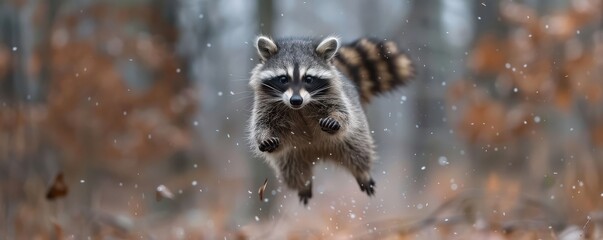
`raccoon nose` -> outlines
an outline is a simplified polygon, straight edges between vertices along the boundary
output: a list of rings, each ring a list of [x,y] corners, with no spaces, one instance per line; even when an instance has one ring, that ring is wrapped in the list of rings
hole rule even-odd
[[[294,106],[300,106],[303,102],[303,98],[299,95],[293,95],[290,99],[290,103]]]

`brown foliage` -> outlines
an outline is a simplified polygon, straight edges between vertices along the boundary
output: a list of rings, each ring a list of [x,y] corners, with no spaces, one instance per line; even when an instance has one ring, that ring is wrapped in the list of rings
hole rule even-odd
[[[534,125],[533,118],[530,114],[532,107],[528,104],[522,104],[515,106],[506,106],[505,104],[490,97],[486,92],[479,88],[470,86],[464,81],[458,81],[450,87],[448,96],[450,101],[459,105],[461,109],[458,116],[458,128],[460,133],[471,143],[482,143],[487,144],[508,142],[528,132]]]
[[[58,173],[51,185],[46,194],[46,198],[49,200],[53,200],[64,197],[68,194],[68,188],[64,180],[64,176],[63,173]]]
[[[1,43],[0,44],[0,82],[6,78],[8,72],[11,67],[11,55],[10,51],[7,46],[6,46]]]
[[[510,27],[506,34],[498,33],[501,37],[488,33],[480,35],[467,63],[472,76],[453,83],[448,90],[448,102],[459,133],[474,151],[469,155],[475,158],[472,166],[482,172],[479,162],[499,162],[508,166],[518,165],[521,173],[507,172],[503,169],[494,169],[502,176],[510,174],[511,178],[489,175],[488,179],[477,179],[486,182],[485,195],[500,197],[491,202],[487,199],[472,206],[486,211],[520,212],[515,218],[523,220],[539,216],[545,219],[528,232],[533,235],[520,235],[527,239],[539,238],[568,239],[572,236],[596,238],[601,230],[600,225],[587,226],[592,216],[602,210],[603,186],[600,172],[603,167],[600,161],[603,142],[603,116],[601,111],[603,103],[603,81],[601,68],[603,64],[603,33],[600,28],[602,1],[587,0],[582,1],[570,1],[570,7],[564,10],[541,15],[535,10],[524,4],[506,1],[500,4],[501,17]],[[484,221],[491,227],[500,226],[504,230],[527,228],[529,224],[516,224],[498,216]],[[493,154],[486,152],[483,145],[505,146],[506,150]],[[539,205],[545,210],[537,214],[526,210],[527,205]],[[501,239],[516,238],[516,230],[494,238]],[[542,225],[544,221],[544,226],[561,225],[557,230],[548,232]],[[494,237],[488,232],[478,234],[482,238]],[[554,209],[546,206],[555,203]]]
[[[150,24],[158,24],[165,28],[157,27],[153,29],[166,29],[165,23],[159,22],[157,10],[146,7],[139,7],[110,10],[103,5],[94,5],[90,10],[92,20],[98,23],[96,31],[89,38],[81,39],[76,37],[75,15],[68,15],[58,20],[52,31],[51,74],[48,102],[48,115],[49,133],[59,146],[72,156],[80,159],[91,152],[100,159],[115,159],[134,158],[140,160],[160,159],[172,152],[187,146],[189,137],[186,130],[189,125],[185,120],[194,110],[194,99],[190,91],[186,90],[185,78],[176,71],[179,65],[178,60],[171,52],[169,39],[172,30],[166,30],[167,39],[142,35],[131,35],[120,29],[116,29],[106,20],[108,15],[117,14],[115,21],[124,23],[137,19],[145,20]],[[126,77],[115,61],[121,61],[150,70],[152,79],[142,79],[151,87],[141,90],[127,86]],[[32,64],[32,69],[36,69],[35,60]]]
[[[591,134],[592,140],[598,147],[603,147],[603,124],[600,123],[594,127],[594,129]]]
[[[537,109],[552,103],[559,110],[568,112],[574,109],[576,102],[585,102],[591,106],[600,106],[603,102],[603,87],[600,68],[603,58],[600,32],[594,31],[594,42],[586,42],[579,39],[580,29],[600,20],[600,13],[596,9],[601,6],[600,1],[572,1],[571,6],[564,12],[557,12],[541,16],[528,6],[512,2],[502,2],[501,7],[501,17],[512,26],[507,37],[496,37],[492,34],[485,33],[479,37],[470,56],[468,66],[479,77],[483,79],[492,79],[492,75],[497,76],[493,79],[501,92],[495,97],[486,97],[489,93],[472,84],[470,79],[453,85],[449,90],[449,102],[461,108],[462,115],[458,118],[460,131],[472,142],[483,140],[491,141],[516,139],[522,135],[516,135],[528,129],[528,125],[516,124],[521,122],[532,123],[526,109]],[[516,109],[515,117],[507,117],[511,109]],[[600,120],[602,116],[593,116]],[[511,118],[516,122],[510,123]]]
[[[18,239],[48,239],[43,236],[54,236],[59,239],[81,231],[90,231],[88,236],[97,239],[113,236],[122,239],[132,238],[131,229],[122,226],[123,220],[143,213],[148,207],[143,197],[133,197],[124,201],[126,212],[114,215],[99,211],[97,206],[87,210],[87,200],[99,198],[98,190],[89,188],[103,186],[94,180],[95,176],[106,174],[126,182],[133,177],[132,166],[141,166],[152,161],[160,162],[190,145],[190,116],[194,113],[197,101],[185,74],[179,70],[183,66],[182,61],[174,52],[177,37],[174,26],[162,16],[162,9],[149,3],[128,4],[117,8],[110,3],[94,3],[77,9],[61,8],[55,18],[50,19],[50,3],[61,7],[62,2],[39,2],[32,4],[21,1],[10,1],[9,7],[31,7],[32,16],[19,24],[26,24],[35,37],[30,48],[26,46],[15,51],[0,41],[0,84],[27,85],[24,89],[3,89],[0,93],[0,152],[4,158],[0,163],[2,168],[9,166],[11,174],[0,177],[1,203],[13,209],[15,215],[0,220],[1,224],[15,227],[14,236]],[[50,184],[42,179],[40,169],[49,167],[63,169],[65,176],[60,172]],[[19,91],[33,90],[30,98]],[[124,193],[108,197],[122,200]],[[81,181],[76,185],[71,181],[80,177]],[[75,200],[76,206],[63,207]],[[15,62],[24,66],[14,66]]]
[[[500,71],[504,68],[505,60],[507,58],[507,54],[506,47],[503,41],[498,39],[495,35],[491,34],[486,34],[479,39],[476,44],[472,53],[468,64],[470,69],[476,72],[485,73],[496,73]]]

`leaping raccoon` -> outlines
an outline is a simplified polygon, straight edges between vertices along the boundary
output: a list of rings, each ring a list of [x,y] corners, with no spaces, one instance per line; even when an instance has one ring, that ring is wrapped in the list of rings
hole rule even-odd
[[[375,182],[370,174],[371,164],[376,158],[373,141],[362,104],[368,103],[373,96],[392,90],[404,84],[414,76],[414,68],[409,58],[398,50],[394,42],[388,41],[381,42],[363,38],[340,48],[339,40],[333,36],[322,39],[291,38],[274,41],[267,37],[259,36],[255,44],[261,61],[252,71],[249,83],[254,92],[254,101],[249,128],[251,145],[255,153],[264,158],[284,180],[288,187],[297,190],[301,202],[307,204],[312,195],[312,168],[315,163],[322,160],[329,160],[344,167],[356,178],[361,190],[370,196],[375,194]]]

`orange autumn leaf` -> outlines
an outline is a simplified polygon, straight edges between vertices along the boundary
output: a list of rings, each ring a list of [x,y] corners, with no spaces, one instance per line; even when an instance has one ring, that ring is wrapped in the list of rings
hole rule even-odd
[[[554,97],[555,103],[556,106],[562,110],[567,111],[570,109],[573,103],[573,97],[571,92],[567,89],[558,89],[555,93]]]
[[[603,147],[603,124],[598,124],[600,125],[595,126],[593,131],[591,131],[591,137],[594,144],[595,145],[601,147]]]
[[[573,18],[578,27],[581,27],[587,24],[600,18],[600,10],[602,6],[602,2],[599,0],[572,0],[568,14]]]
[[[553,96],[555,105],[560,109],[564,111],[569,111],[571,107],[573,104],[574,99],[573,98],[573,92],[570,85],[569,80],[566,76],[561,76],[556,86],[556,88]]]
[[[514,24],[519,24],[525,26],[532,24],[538,21],[538,16],[537,12],[533,9],[529,7],[524,4],[520,4],[515,2],[507,1],[501,3],[500,7],[501,17],[507,21]]]
[[[452,83],[447,92],[447,98],[449,102],[454,103],[455,103],[466,97],[470,93],[471,89],[471,87],[468,82],[468,81],[463,80],[459,80]]]
[[[57,199],[65,197],[68,193],[68,187],[64,180],[64,176],[63,173],[58,173],[53,182],[49,188],[46,194],[46,199],[51,200],[51,201]]]
[[[544,20],[545,28],[546,33],[558,40],[563,41],[568,39],[575,34],[578,27],[578,25],[574,18],[569,13],[563,12],[564,13],[559,13],[551,16],[547,16]]]
[[[514,136],[519,136],[529,132],[529,130],[533,129],[534,125],[534,121],[532,116],[529,114],[533,112],[529,104],[523,104],[515,106],[508,110],[506,116],[507,131]]]
[[[533,99],[537,99],[546,96],[553,91],[552,76],[552,67],[550,62],[544,58],[540,58],[526,67],[517,67],[517,69],[511,69],[505,72],[507,74],[512,77],[514,84],[522,95],[531,97]]]
[[[508,43],[508,56],[505,63],[505,68],[510,69],[516,68],[518,72],[526,70],[524,66],[533,65],[538,59],[539,55],[538,48],[539,42],[533,38],[534,32],[523,28],[512,31],[507,41]],[[506,65],[507,62],[510,65]]]
[[[0,81],[5,79],[5,77],[8,72],[11,66],[11,53],[8,48],[0,43]]]
[[[469,59],[468,66],[470,68],[474,71],[478,73],[496,73],[503,69],[504,67],[507,56],[506,53],[506,46],[505,41],[498,38],[492,34],[486,34],[480,38],[477,42],[475,47]]]
[[[600,82],[591,81],[587,81],[589,82],[585,82],[584,86],[585,86],[582,91],[587,102],[593,106],[596,106],[600,104],[603,100],[603,87]]]
[[[40,73],[42,66],[42,60],[40,59],[40,55],[36,52],[35,52],[28,58],[26,70],[27,75],[32,78],[38,76]]]
[[[472,102],[467,106],[460,122],[460,132],[466,136],[470,142],[478,142],[482,141],[491,143],[501,141],[506,128],[505,119],[505,110],[502,104],[488,99],[484,99]]]
[[[563,71],[569,80],[570,87],[576,91],[576,96],[582,96],[589,104],[598,104],[603,98],[603,85],[601,85],[600,78],[596,76],[597,69],[597,65],[595,57],[593,53],[589,51],[581,51],[568,59],[567,58],[563,67]]]
[[[263,184],[259,187],[258,192],[259,197],[260,201],[263,201],[264,199],[265,194],[264,196],[264,194],[267,186],[268,180],[268,178],[266,178]]]

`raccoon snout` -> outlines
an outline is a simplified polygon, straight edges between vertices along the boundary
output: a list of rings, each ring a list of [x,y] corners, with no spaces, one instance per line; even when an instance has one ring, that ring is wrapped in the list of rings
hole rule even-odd
[[[303,102],[303,98],[299,95],[293,95],[290,99],[290,104],[294,107],[299,107],[301,106]]]

